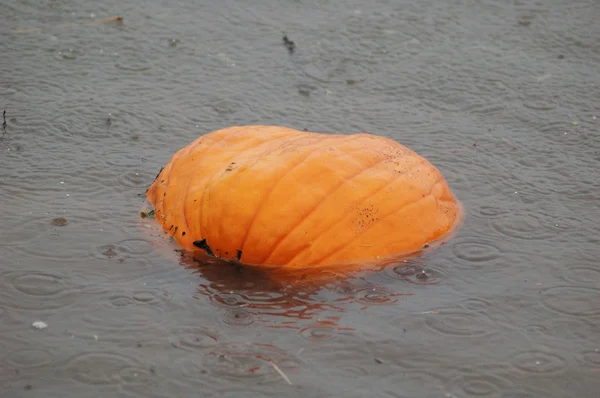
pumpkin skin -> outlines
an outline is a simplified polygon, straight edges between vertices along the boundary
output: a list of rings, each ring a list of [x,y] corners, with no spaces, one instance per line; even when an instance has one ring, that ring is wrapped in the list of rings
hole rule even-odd
[[[438,169],[413,151],[390,139],[369,134],[342,135],[313,133],[275,126],[236,126],[206,134],[177,152],[159,174],[147,191],[147,198],[154,208],[157,221],[184,249],[195,250],[199,247],[217,257],[246,264],[274,267],[299,268],[342,266],[352,264],[376,264],[393,256],[401,256],[414,252],[447,236],[462,220],[462,208]]]

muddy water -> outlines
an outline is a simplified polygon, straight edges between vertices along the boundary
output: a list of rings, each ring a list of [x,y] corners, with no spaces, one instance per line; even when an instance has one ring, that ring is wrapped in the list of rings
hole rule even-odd
[[[272,1],[180,2],[146,1],[142,7],[115,2],[2,1],[0,5],[0,110],[7,109],[6,128],[0,134],[0,397],[326,396],[337,397],[597,397],[600,390],[600,185],[597,172],[600,167],[600,46],[600,6],[596,0],[500,1]],[[275,285],[257,274],[184,259],[155,231],[152,220],[139,218],[145,189],[174,152],[203,133],[231,125],[261,123],[336,132],[367,131],[391,137],[415,149],[439,167],[468,212],[460,233],[442,248],[386,270],[316,288]],[[291,56],[281,42],[283,30],[297,44]],[[124,22],[92,23],[116,15],[124,15]]]

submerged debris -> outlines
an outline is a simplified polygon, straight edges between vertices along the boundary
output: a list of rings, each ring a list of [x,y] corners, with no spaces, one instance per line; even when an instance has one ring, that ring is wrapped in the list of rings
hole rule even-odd
[[[63,217],[57,217],[59,218],[55,218],[52,220],[52,224],[56,226],[66,226],[68,223],[67,219]]]
[[[140,212],[140,214],[141,218],[154,217],[155,213],[154,209],[151,210],[147,212],[143,211]]]

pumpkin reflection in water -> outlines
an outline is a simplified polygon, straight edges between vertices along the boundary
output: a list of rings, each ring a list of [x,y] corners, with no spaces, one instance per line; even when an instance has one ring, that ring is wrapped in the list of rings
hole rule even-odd
[[[414,293],[406,290],[406,285],[389,292],[385,287],[362,278],[352,278],[345,272],[336,274],[332,271],[321,273],[313,269],[293,272],[284,268],[274,270],[244,266],[209,256],[201,250],[195,252],[181,251],[179,261],[182,266],[195,271],[201,278],[195,298],[203,301],[207,298],[216,306],[224,310],[225,323],[234,323],[239,326],[259,322],[267,327],[317,331],[322,330],[339,335],[354,329],[343,326],[341,319],[344,313],[353,308],[364,309],[372,305],[393,304],[411,297]]]
[[[154,208],[156,219],[184,250],[195,250],[199,248],[220,259],[269,269],[269,273],[290,276],[301,270],[305,278],[311,278],[312,271],[342,273],[377,267],[393,258],[404,257],[440,242],[456,229],[462,220],[462,209],[438,169],[418,154],[390,139],[369,134],[342,135],[313,133],[275,126],[232,127],[206,134],[176,153],[148,189],[147,198]]]

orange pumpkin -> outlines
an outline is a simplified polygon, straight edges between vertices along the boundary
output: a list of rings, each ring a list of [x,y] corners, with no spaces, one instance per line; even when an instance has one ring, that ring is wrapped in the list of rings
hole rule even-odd
[[[315,133],[274,126],[244,126],[227,128],[201,136],[188,146],[178,151],[161,171],[147,192],[147,198],[154,208],[156,218],[166,231],[185,249],[200,248],[217,257],[246,264],[290,268],[304,268],[377,264],[392,257],[405,255],[419,250],[447,236],[462,220],[462,208],[439,171],[425,159],[411,150],[388,138],[367,134],[344,135]]]

